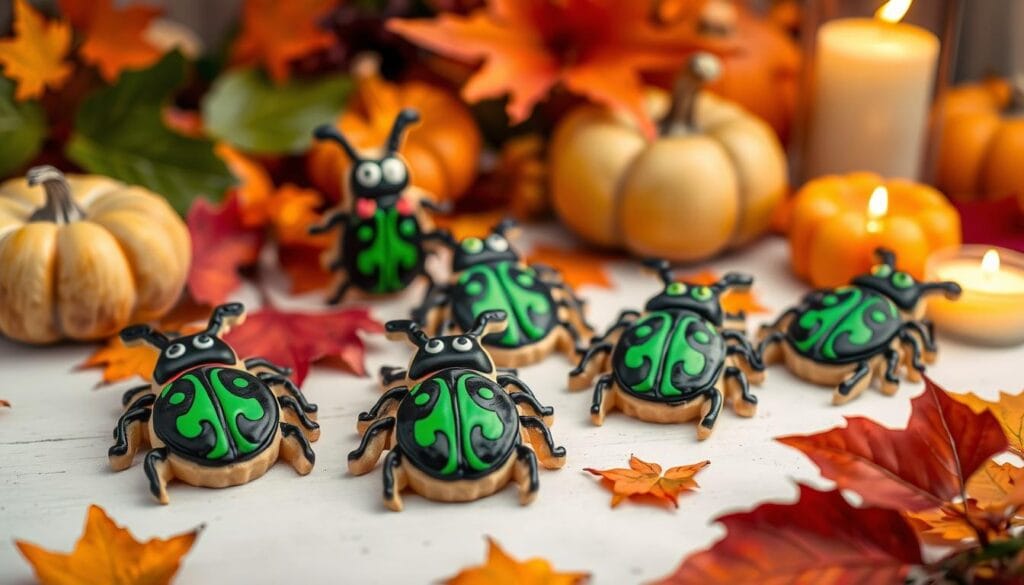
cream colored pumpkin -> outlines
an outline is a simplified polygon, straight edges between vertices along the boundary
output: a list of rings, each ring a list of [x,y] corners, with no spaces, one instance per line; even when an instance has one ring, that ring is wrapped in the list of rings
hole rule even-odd
[[[702,84],[716,76],[717,60],[709,54],[698,54],[671,97],[655,89],[649,93],[648,111],[652,119],[661,121],[661,132],[653,141],[646,138],[632,118],[593,106],[584,106],[569,113],[556,130],[549,149],[552,202],[563,223],[590,242],[607,247],[624,247],[638,255],[653,255],[677,261],[697,261],[754,239],[768,228],[773,210],[787,191],[786,159],[782,148],[770,126],[733,103],[699,90]]]
[[[67,338],[83,340],[109,337],[131,322],[152,320],[161,316],[172,307],[182,291],[191,259],[191,242],[184,223],[164,199],[143,188],[94,175],[62,175],[55,167],[33,167],[26,179],[12,179],[0,184],[0,334],[29,343],[45,343]]]

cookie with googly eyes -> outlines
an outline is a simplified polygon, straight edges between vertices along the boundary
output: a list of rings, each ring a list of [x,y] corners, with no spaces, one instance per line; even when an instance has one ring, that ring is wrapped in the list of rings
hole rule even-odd
[[[484,311],[464,333],[430,337],[411,320],[399,320],[386,323],[389,339],[406,338],[417,348],[408,368],[382,368],[382,383],[387,389],[374,406],[359,416],[360,445],[348,455],[349,471],[358,476],[372,471],[386,449],[383,466],[383,497],[386,507],[397,512],[403,508],[401,492],[407,488],[431,500],[450,502],[470,501],[489,496],[510,483],[517,485],[521,504],[529,504],[539,489],[538,465],[551,469],[564,466],[565,449],[555,446],[548,427],[553,421],[553,410],[539,403],[528,386],[513,374],[500,373],[480,341],[485,335],[503,330],[507,323],[504,311]]]
[[[507,314],[509,323],[505,330],[485,337],[484,343],[496,364],[502,367],[513,368],[538,362],[553,352],[561,352],[574,359],[581,344],[590,338],[593,330],[585,320],[583,302],[552,267],[537,264],[527,265],[509,242],[509,232],[515,225],[512,220],[504,220],[493,228],[486,238],[471,237],[450,245],[452,249],[452,276],[448,284],[434,285],[429,289],[422,303],[413,313],[413,319],[430,333],[438,333],[449,328],[454,331],[468,331],[477,317],[486,311],[501,310]]]
[[[163,504],[168,503],[166,485],[174,479],[200,487],[224,487],[243,484],[264,474],[279,458],[287,461],[301,476],[310,473],[316,458],[309,443],[319,439],[316,409],[288,377],[291,371],[261,358],[239,359],[233,349],[219,336],[244,319],[244,307],[239,302],[216,306],[204,331],[173,339],[143,324],[122,329],[121,338],[126,345],[147,344],[159,352],[151,383],[128,390],[123,397],[124,411],[114,431],[115,444],[107,451],[111,467],[118,472],[131,466],[139,449],[149,447],[143,465],[152,495]]]
[[[328,304],[338,304],[351,289],[370,296],[394,294],[403,290],[419,277],[431,280],[425,269],[425,260],[435,243],[451,239],[447,232],[433,230],[433,223],[425,211],[442,211],[441,207],[433,202],[424,192],[410,185],[408,166],[398,152],[406,127],[420,119],[415,109],[404,109],[396,117],[382,156],[368,156],[357,151],[335,127],[328,124],[315,129],[316,139],[334,141],[347,153],[352,162],[343,190],[345,194],[341,205],[327,213],[321,223],[310,228],[310,234],[319,234],[338,229],[339,237],[323,258],[325,266],[337,275]]]

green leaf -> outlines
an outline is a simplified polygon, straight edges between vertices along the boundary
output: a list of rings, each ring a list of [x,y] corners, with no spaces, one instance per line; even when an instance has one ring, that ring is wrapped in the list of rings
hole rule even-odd
[[[35,157],[40,150],[47,133],[45,114],[40,104],[34,101],[16,102],[13,97],[15,83],[0,76],[0,176],[5,176],[19,169]]]
[[[186,62],[179,52],[171,52],[150,69],[124,73],[115,86],[101,89],[85,99],[76,116],[74,131],[66,149],[69,158],[91,172],[110,176],[129,183],[141,185],[164,196],[180,213],[184,213],[194,199],[201,196],[218,201],[227,189],[235,183],[235,179],[226,166],[214,153],[213,141],[183,136],[168,129],[162,120],[162,107],[185,80]]]
[[[210,134],[245,151],[262,154],[290,154],[301,153],[309,148],[313,129],[320,124],[332,122],[343,107],[353,85],[347,76],[339,75],[313,81],[292,81],[284,85],[275,85],[261,72],[251,69],[227,72],[215,82],[202,104],[204,124]]]

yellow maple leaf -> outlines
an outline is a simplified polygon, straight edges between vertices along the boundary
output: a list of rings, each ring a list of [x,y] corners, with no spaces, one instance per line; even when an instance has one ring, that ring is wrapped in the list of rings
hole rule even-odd
[[[118,336],[113,336],[85,360],[79,367],[83,369],[98,367],[103,368],[103,379],[100,385],[112,383],[136,377],[151,381],[153,372],[159,354],[150,347],[144,346],[126,347]]]
[[[64,60],[70,48],[71,30],[69,24],[61,21],[49,22],[25,0],[14,0],[13,38],[0,40],[0,63],[3,67],[5,75],[16,82],[15,98],[20,101],[37,98],[43,94],[46,88],[57,89],[63,86],[72,71],[71,65]]]
[[[444,581],[445,585],[575,585],[588,582],[591,574],[584,572],[557,572],[548,560],[540,558],[532,558],[525,561],[518,561],[507,554],[494,539],[488,537],[488,557],[485,564],[464,569],[454,576]]]
[[[129,531],[115,524],[100,506],[92,505],[89,509],[83,534],[72,553],[57,553],[21,540],[15,541],[19,550],[32,566],[38,580],[43,585],[99,584],[144,585],[158,585],[170,583],[179,568],[181,559],[191,548],[202,527],[167,539],[153,538],[143,543],[136,540]]]
[[[986,400],[972,393],[962,394],[951,394],[954,398],[970,407],[974,412],[979,413],[987,409],[991,411],[1001,425],[1010,444],[1010,452],[1024,458],[1024,392],[1012,394],[1001,391],[998,398],[995,402]]]
[[[678,507],[678,494],[699,487],[693,477],[711,463],[706,460],[695,464],[673,467],[663,473],[660,465],[643,461],[631,454],[628,468],[617,468],[605,470],[585,468],[586,471],[602,478],[602,485],[614,493],[610,504],[613,508],[627,498],[649,496],[658,501],[670,504],[674,507]]]

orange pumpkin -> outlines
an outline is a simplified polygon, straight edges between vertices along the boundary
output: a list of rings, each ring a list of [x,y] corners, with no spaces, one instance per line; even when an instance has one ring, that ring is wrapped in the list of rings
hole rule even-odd
[[[795,274],[817,287],[836,287],[847,283],[855,276],[868,272],[874,263],[874,250],[880,246],[894,250],[898,256],[900,267],[919,279],[925,278],[925,261],[932,251],[959,245],[961,238],[959,215],[942,194],[933,188],[904,179],[885,179],[873,173],[862,172],[839,176],[826,176],[811,181],[803,186],[793,199],[790,218],[789,235],[792,267]],[[879,185],[888,189],[888,206],[886,213],[873,220],[867,216],[870,197]]]
[[[715,75],[718,59],[703,52],[693,57],[672,98],[659,90],[649,92],[648,110],[653,120],[660,120],[661,134],[653,139],[646,138],[632,118],[590,105],[571,111],[556,128],[549,147],[552,203],[562,222],[589,242],[608,247],[624,247],[638,255],[652,255],[678,261],[697,261],[751,240],[765,231],[774,210],[787,191],[786,159],[778,139],[767,124],[738,106],[700,89],[703,82]]]
[[[375,63],[366,60],[353,71],[358,86],[353,98],[335,124],[358,150],[375,149],[385,142],[396,115],[403,107],[414,107],[421,113],[421,122],[410,130],[399,152],[409,164],[412,184],[430,193],[439,201],[453,201],[462,196],[476,177],[478,161],[482,145],[481,134],[467,107],[458,97],[449,92],[424,82],[414,81],[396,85],[380,78]],[[328,141],[314,143],[307,158],[307,171],[312,184],[338,201],[343,193],[342,183],[350,168],[350,161],[338,145]]]
[[[1021,154],[1024,150],[1024,118],[1006,114],[1018,106],[1010,83],[1003,79],[993,78],[981,82],[965,84],[951,89],[942,100],[940,112],[943,118],[942,135],[939,146],[936,183],[940,189],[958,201],[1016,195],[1024,209],[1024,167],[1021,163]]]

